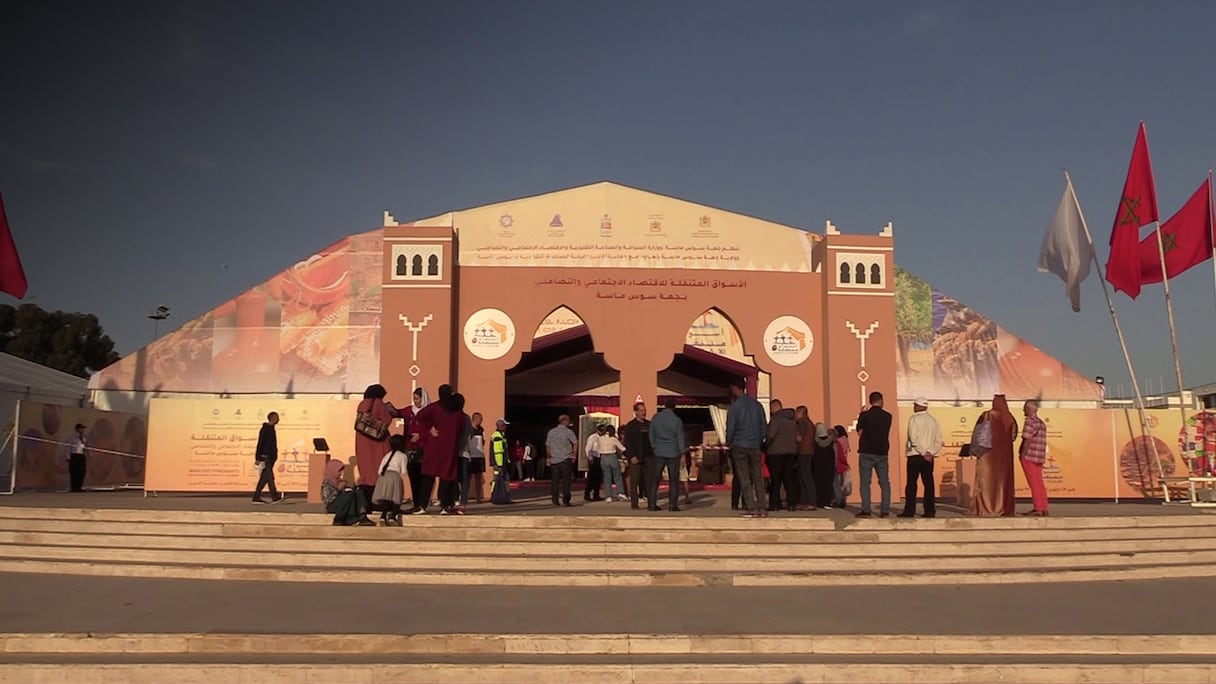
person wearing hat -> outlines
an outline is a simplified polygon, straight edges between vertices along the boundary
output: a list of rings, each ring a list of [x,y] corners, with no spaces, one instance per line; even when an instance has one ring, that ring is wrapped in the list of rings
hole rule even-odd
[[[491,437],[491,461],[493,472],[493,477],[491,495],[491,503],[500,505],[513,503],[510,497],[508,471],[509,463],[508,444],[506,436],[506,427],[510,424],[503,418],[498,418],[495,424],[495,430]]]
[[[915,517],[917,494],[917,478],[923,483],[924,493],[923,511],[926,518],[934,518],[936,513],[934,470],[934,458],[942,451],[943,439],[937,420],[927,412],[929,401],[923,397],[918,397],[914,402],[914,412],[909,420],[906,432],[907,479],[904,510],[899,517],[910,518]]]
[[[74,433],[68,438],[68,461],[70,485],[70,492],[82,492],[87,469],[86,459],[87,449],[85,434],[86,425],[77,422]]]

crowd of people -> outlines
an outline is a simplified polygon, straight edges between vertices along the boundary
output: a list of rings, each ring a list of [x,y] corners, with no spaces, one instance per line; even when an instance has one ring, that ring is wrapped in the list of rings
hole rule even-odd
[[[421,387],[413,392],[411,405],[399,409],[386,401],[387,391],[379,384],[368,387],[357,409],[354,486],[347,486],[344,463],[333,459],[326,464],[321,496],[336,525],[376,525],[367,515],[378,512],[382,525],[401,526],[403,515],[428,513],[433,491],[437,491],[440,515],[464,515],[471,499],[481,503],[485,474],[491,474],[491,504],[511,504],[510,480],[533,477],[542,457],[520,441],[508,445],[506,419],[498,418],[488,438],[481,413],[466,414],[464,397],[448,385],[440,385],[436,402]],[[848,429],[813,421],[806,406],[787,409],[779,399],[770,401],[768,416],[741,380],[731,384],[725,436],[733,467],[732,508],[751,518],[767,518],[771,512],[845,508],[853,487]],[[660,482],[668,481],[666,510],[679,513],[681,494],[690,503],[687,460],[691,451],[673,398],[650,420],[644,401],[633,405],[633,418],[619,429],[604,423],[581,444],[568,415],[561,415],[545,437],[542,461],[549,471],[551,505],[570,507],[580,447],[587,460],[584,501],[630,502],[632,509],[660,510]],[[967,450],[978,459],[970,513],[981,517],[1014,515],[1014,445],[1020,429],[1002,394],[978,418]],[[905,431],[906,487],[901,517],[915,517],[919,500],[923,517],[936,517],[934,465],[943,448],[942,432],[925,398],[917,398]],[[857,517],[872,517],[871,482],[876,474],[881,495],[878,516],[891,516],[889,462],[892,415],[883,408],[883,394],[874,391],[857,420],[860,505]],[[1024,403],[1025,424],[1018,456],[1032,492],[1033,508],[1024,515],[1047,516],[1048,508],[1042,470],[1046,452],[1046,426],[1038,416],[1038,401]],[[273,480],[275,414],[271,412],[260,436],[256,460],[265,466],[253,501],[268,484],[273,501],[281,500]],[[404,432],[390,436],[389,427],[394,418],[403,420]]]

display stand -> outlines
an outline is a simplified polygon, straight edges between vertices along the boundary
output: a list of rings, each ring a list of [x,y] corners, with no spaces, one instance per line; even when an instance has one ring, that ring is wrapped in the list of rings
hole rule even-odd
[[[1187,479],[1190,503],[1192,507],[1216,507],[1216,476],[1192,476]]]
[[[314,452],[309,455],[308,484],[308,489],[305,500],[309,503],[321,503],[321,483],[324,477],[325,465],[330,459],[329,446],[325,438],[314,438]]]

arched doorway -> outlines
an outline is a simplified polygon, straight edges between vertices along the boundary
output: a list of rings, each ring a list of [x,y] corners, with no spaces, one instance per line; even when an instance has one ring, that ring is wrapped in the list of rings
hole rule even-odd
[[[745,380],[749,393],[767,404],[770,384],[768,374],[760,371],[744,348],[741,334],[727,315],[719,309],[712,308],[699,315],[689,326],[682,349],[673,356],[671,364],[658,373],[658,399],[660,404],[670,397],[677,400],[677,413],[685,424],[687,440],[693,451],[691,475],[704,483],[713,484],[720,480],[720,447],[725,438],[725,420],[729,383],[737,379]],[[706,472],[701,474],[702,464]]]
[[[528,350],[524,352],[516,366],[506,371],[505,388],[506,419],[511,423],[510,439],[527,440],[542,457],[546,432],[555,425],[559,415],[564,414],[571,416],[577,431],[584,421],[579,418],[593,414],[610,414],[615,417],[619,412],[620,372],[607,364],[602,353],[597,352],[589,329],[581,317],[568,307],[561,306],[549,314],[534,331]]]

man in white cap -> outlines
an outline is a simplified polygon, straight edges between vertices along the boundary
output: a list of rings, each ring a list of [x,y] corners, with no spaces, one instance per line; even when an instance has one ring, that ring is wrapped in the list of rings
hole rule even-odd
[[[942,451],[943,439],[937,420],[927,412],[929,401],[923,397],[918,397],[914,402],[914,412],[909,420],[906,432],[907,478],[904,509],[899,517],[906,518],[915,517],[917,494],[917,479],[920,479],[924,487],[924,518],[934,518],[936,513],[934,471],[934,458]]]

